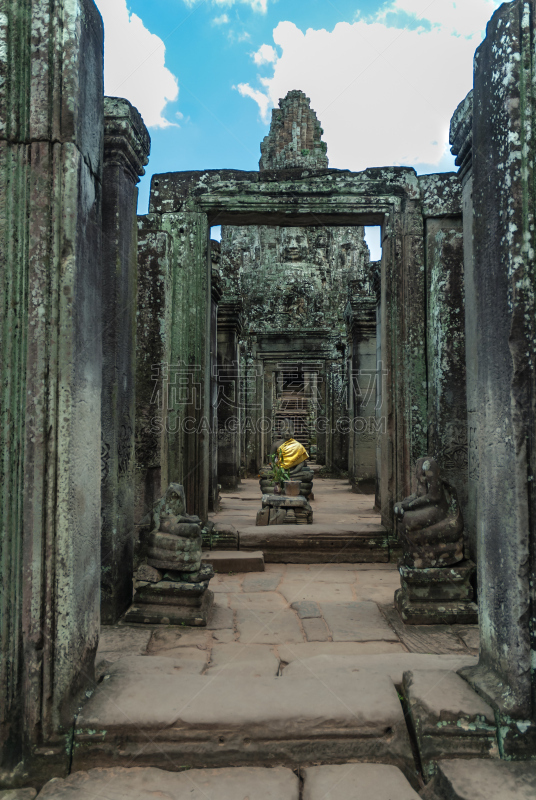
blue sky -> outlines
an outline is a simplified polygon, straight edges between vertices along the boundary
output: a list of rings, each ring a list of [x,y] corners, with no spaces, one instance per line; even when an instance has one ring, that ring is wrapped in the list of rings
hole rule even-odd
[[[305,90],[324,127],[331,167],[359,170],[369,166],[400,165],[414,166],[419,173],[451,170],[454,164],[448,149],[448,125],[453,112],[472,85],[472,56],[483,36],[487,20],[500,3],[493,0],[255,0],[96,0],[105,24],[105,93],[127,97],[142,113],[152,137],[152,149],[147,174],[140,183],[139,213],[147,211],[150,176],[160,172],[229,167],[247,170],[258,169],[259,143],[268,131],[271,109],[289,89]]]

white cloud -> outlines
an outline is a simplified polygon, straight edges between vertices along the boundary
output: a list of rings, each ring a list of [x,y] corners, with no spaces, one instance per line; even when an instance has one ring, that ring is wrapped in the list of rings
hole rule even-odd
[[[216,5],[228,7],[235,5],[235,3],[240,2],[250,6],[252,10],[262,13],[266,13],[267,10],[268,0],[212,0],[213,5]],[[201,0],[184,0],[185,4],[190,8],[196,6]]]
[[[217,25],[221,25],[229,23],[229,19],[228,15],[224,13],[220,16],[213,19],[213,23]]]
[[[304,33],[291,22],[281,21],[273,32],[273,40],[283,55],[275,59],[272,77],[259,78],[261,90],[244,83],[237,87],[242,95],[252,98],[258,105],[262,118],[268,122],[270,109],[291,89],[301,89],[308,95],[324,129],[331,166],[359,170],[372,166],[426,164],[444,167],[447,161],[449,122],[455,108],[472,86],[474,51],[481,41],[486,24],[500,0],[392,0],[374,17],[336,25],[332,31],[309,29]],[[257,53],[264,53],[270,45],[263,45]]]
[[[275,63],[277,59],[277,53],[274,47],[270,45],[264,44],[253,55],[254,62],[258,65],[262,65],[271,63]]]
[[[254,89],[248,84],[241,83],[236,87],[232,87],[237,89],[242,96],[250,97],[252,99],[258,104],[263,118],[267,118],[270,100],[262,91]]]
[[[141,19],[135,14],[129,12],[125,0],[96,0],[104,22],[105,36],[105,50],[104,71],[105,91],[107,95],[123,97],[129,100],[139,111],[148,127],[167,127],[175,124],[166,119],[164,115],[166,104],[178,100],[178,80],[165,65],[165,47],[163,41],[145,27]]]

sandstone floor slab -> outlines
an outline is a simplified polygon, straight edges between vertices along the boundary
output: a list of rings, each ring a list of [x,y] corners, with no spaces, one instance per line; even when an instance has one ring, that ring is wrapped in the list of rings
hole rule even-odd
[[[290,604],[297,602],[308,601],[315,601],[319,603],[341,603],[354,601],[351,585],[346,583],[337,584],[335,583],[323,583],[316,581],[313,575],[311,577],[301,581],[283,579],[278,588],[278,592],[280,592]]]
[[[354,763],[350,764],[308,767],[301,771],[304,781],[303,800],[419,800],[419,796],[399,769],[388,765]]]
[[[96,658],[96,663],[102,660],[113,662],[128,655],[142,655],[147,651],[147,647],[151,638],[152,629],[140,628],[121,625],[123,626],[101,626],[98,648]]]
[[[326,624],[322,619],[314,618],[302,619],[302,626],[304,630],[307,642],[327,642],[329,639],[329,631]]]
[[[399,642],[398,636],[388,624],[374,602],[365,602],[331,603],[319,600],[322,614],[331,632],[333,641],[370,641],[379,640],[395,642]]]
[[[277,611],[286,609],[289,606],[284,597],[280,593],[271,591],[245,592],[229,595],[229,607],[233,609],[246,609],[268,611]]]
[[[331,642],[310,642],[278,645],[277,651],[282,662],[289,664],[296,661],[302,662],[306,659],[318,656],[324,656],[328,659],[344,655],[356,656],[387,655],[406,654],[405,648],[400,644],[382,641],[362,642]]]
[[[223,671],[227,674],[241,674],[253,677],[275,677],[279,669],[279,660],[274,653],[272,647],[268,645],[251,644],[246,645],[236,642],[213,647],[212,657],[207,674],[213,676]]]
[[[86,772],[77,772],[64,779],[54,779],[45,786],[38,797],[44,800],[97,800],[101,798],[108,800],[155,800],[159,798],[170,800],[247,800],[299,800],[299,780],[289,768],[266,769],[253,767],[194,770],[183,772],[172,772],[154,768],[117,768],[109,769],[92,769]]]
[[[249,678],[239,675],[226,675],[223,689],[221,680],[185,673],[173,658],[140,657],[120,660],[111,666],[109,678],[100,683],[75,722],[74,771],[94,766],[148,765],[159,767],[171,763],[193,767],[309,764],[320,761],[343,762],[354,759],[389,763],[411,773],[413,766],[410,743],[400,703],[393,683],[386,675],[366,674],[356,676],[334,673],[321,682],[313,678]]]
[[[438,766],[438,773],[430,787],[423,795],[428,800],[532,800],[536,797],[536,762],[511,762],[487,759],[457,759],[441,761]]]
[[[279,583],[282,577],[282,572],[280,571],[261,575],[254,573],[245,576],[243,583],[242,588],[245,593],[256,592],[270,592],[276,590]]]
[[[299,643],[304,642],[304,637],[296,615],[292,610],[267,611],[245,608],[241,608],[236,611],[236,625],[239,636],[239,641],[243,643],[272,644]]]

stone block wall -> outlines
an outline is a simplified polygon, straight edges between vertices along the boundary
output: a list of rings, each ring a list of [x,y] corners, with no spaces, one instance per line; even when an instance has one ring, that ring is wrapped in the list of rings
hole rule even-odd
[[[25,773],[24,757],[34,753],[33,770],[45,776],[68,768],[67,740],[80,696],[91,681],[99,627],[100,545],[101,242],[103,101],[103,31],[100,17],[92,0],[76,0],[64,6],[51,2],[24,0],[4,4],[0,35],[0,300],[1,352],[0,501],[2,582],[0,592],[1,635],[0,652],[0,776],[15,784]]]

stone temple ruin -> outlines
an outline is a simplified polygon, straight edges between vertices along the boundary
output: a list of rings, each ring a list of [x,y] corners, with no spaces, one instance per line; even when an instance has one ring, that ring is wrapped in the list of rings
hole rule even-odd
[[[459,172],[418,176],[412,167],[374,167],[358,173],[330,168],[320,123],[303,92],[290,91],[275,110],[257,171],[210,170],[154,175],[148,214],[136,216],[137,182],[150,156],[150,138],[139,112],[125,99],[103,97],[103,28],[93,0],[59,4],[14,0],[3,8],[1,63],[1,468],[0,798],[147,797],[312,800],[333,796],[366,800],[536,797],[535,431],[535,78],[536,10],[534,0],[512,0],[496,10],[474,58],[474,88],[453,113],[450,136]],[[291,489],[276,453],[292,439],[307,450],[304,473]],[[382,261],[372,263],[362,229],[381,225]],[[222,225],[221,243],[210,240],[210,227]]]

